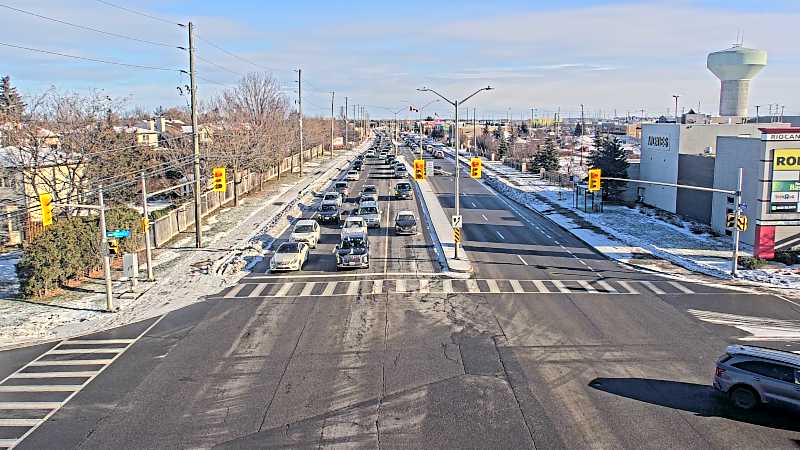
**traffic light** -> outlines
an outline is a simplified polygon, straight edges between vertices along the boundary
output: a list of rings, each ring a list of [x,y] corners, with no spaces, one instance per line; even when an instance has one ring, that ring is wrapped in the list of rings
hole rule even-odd
[[[738,218],[738,223],[737,221],[735,213],[728,213],[726,217],[726,228],[732,229],[734,228],[738,228],[738,230],[743,232],[747,230],[748,226],[748,219],[746,215],[740,214]]]
[[[475,157],[470,159],[470,176],[475,179],[481,178],[482,172],[482,159]]]
[[[212,190],[215,192],[226,192],[227,183],[226,180],[226,169],[223,167],[217,167],[213,169],[213,175]]]
[[[108,247],[108,251],[110,255],[118,255],[120,254],[120,250],[119,241],[116,239],[112,238],[107,240]]]
[[[414,162],[414,176],[415,180],[425,180],[425,161],[421,159],[415,159]]]
[[[46,227],[53,224],[53,212],[54,206],[52,200],[52,195],[49,193],[43,193],[39,195],[39,201],[41,208],[42,225]]]
[[[588,189],[590,192],[601,191],[601,169],[590,169],[588,172],[589,179],[588,184]]]

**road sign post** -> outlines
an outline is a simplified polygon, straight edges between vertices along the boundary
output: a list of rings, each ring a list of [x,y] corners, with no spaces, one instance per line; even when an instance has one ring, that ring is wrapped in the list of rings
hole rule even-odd
[[[736,225],[733,229],[733,246],[731,270],[731,276],[736,277],[737,273],[740,233],[739,225],[742,209],[742,197],[743,173],[743,169],[739,168],[738,172],[737,189],[735,195],[735,206],[734,217],[735,215],[734,224]],[[746,218],[745,220],[745,227],[746,225]]]

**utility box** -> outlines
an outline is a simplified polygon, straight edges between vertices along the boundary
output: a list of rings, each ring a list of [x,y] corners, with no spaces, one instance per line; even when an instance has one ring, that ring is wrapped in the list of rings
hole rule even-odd
[[[136,253],[127,253],[123,255],[123,277],[133,280],[137,279],[139,274],[138,257]]]

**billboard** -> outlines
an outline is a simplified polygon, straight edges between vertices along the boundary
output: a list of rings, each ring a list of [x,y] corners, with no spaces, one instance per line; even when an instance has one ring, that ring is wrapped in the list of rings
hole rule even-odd
[[[773,180],[771,184],[770,212],[775,213],[797,213],[800,209],[800,149],[775,149],[774,154],[772,167],[773,171]],[[775,173],[780,172],[780,180],[775,180]]]

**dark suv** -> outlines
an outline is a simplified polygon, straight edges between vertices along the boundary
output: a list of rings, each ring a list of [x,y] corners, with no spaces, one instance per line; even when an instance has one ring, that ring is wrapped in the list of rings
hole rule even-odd
[[[395,185],[394,194],[395,199],[413,199],[413,193],[411,184],[408,182],[400,182]]]
[[[323,202],[316,216],[317,220],[322,223],[330,223],[339,224],[341,220],[341,214],[339,208],[335,202]]]

